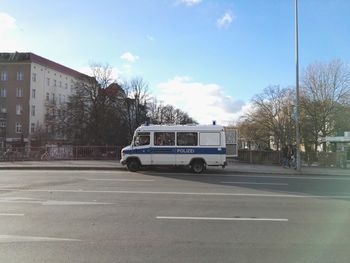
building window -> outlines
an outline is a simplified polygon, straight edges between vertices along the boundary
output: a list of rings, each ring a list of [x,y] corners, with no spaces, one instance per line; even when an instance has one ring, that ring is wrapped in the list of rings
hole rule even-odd
[[[54,81],[54,86],[58,85],[57,84],[57,81],[55,79]]]
[[[22,124],[20,123],[16,123],[15,129],[16,133],[22,133]]]
[[[35,105],[32,105],[31,108],[31,115],[34,116],[35,116]]]
[[[59,81],[59,87],[62,87],[62,83],[63,82]]]
[[[50,86],[50,78],[47,78],[47,86]]]
[[[33,123],[31,123],[31,133],[34,133],[35,131],[35,124]]]
[[[63,95],[63,103],[67,102],[66,101],[66,97],[67,96]]]
[[[49,101],[50,99],[50,97],[49,93],[46,93],[46,101]]]
[[[6,113],[7,111],[6,107],[1,107],[1,113]]]
[[[16,115],[21,115],[23,110],[23,109],[21,104],[17,104],[16,107]]]
[[[35,99],[36,95],[36,90],[34,89],[32,89],[32,98]]]
[[[32,73],[32,81],[36,82],[36,73]]]
[[[55,103],[56,101],[55,95],[56,94],[52,93],[52,102]]]
[[[59,104],[62,104],[62,96],[63,95],[59,94]]]
[[[24,76],[23,72],[22,71],[18,71],[17,74],[17,80],[21,80],[19,81],[23,80]]]
[[[69,84],[65,83],[65,89],[68,89],[68,85]]]
[[[6,120],[0,120],[0,127],[2,128],[6,128]]]
[[[5,88],[1,88],[0,93],[1,97],[7,97],[7,89]]]
[[[16,97],[18,98],[23,97],[23,88],[16,88]]]
[[[1,81],[7,81],[8,79],[8,72],[6,71],[2,71],[1,74]]]

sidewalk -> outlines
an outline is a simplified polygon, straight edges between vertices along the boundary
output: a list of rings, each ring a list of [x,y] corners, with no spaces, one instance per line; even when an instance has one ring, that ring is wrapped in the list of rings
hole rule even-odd
[[[24,170],[28,169],[33,170],[126,170],[126,168],[120,164],[118,160],[83,160],[79,161],[73,160],[62,161],[56,160],[58,161],[27,161],[5,162],[0,162],[0,175],[2,174],[1,170]],[[220,171],[238,173],[270,174],[301,175],[292,168],[285,168],[275,165],[265,165],[241,163],[237,161],[234,162],[230,162],[228,166],[223,170],[220,168],[208,168],[211,169],[216,169]],[[302,167],[302,175],[318,175],[341,176],[350,176],[350,169],[311,167]]]

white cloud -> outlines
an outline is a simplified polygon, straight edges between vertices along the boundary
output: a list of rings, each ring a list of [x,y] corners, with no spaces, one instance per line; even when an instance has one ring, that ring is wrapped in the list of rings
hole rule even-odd
[[[0,12],[0,32],[5,32],[13,30],[18,29],[18,27],[16,23],[16,19],[8,14],[6,13]]]
[[[202,2],[202,0],[179,0],[178,3],[184,4],[188,6],[193,6],[198,4]]]
[[[202,124],[210,124],[214,120],[216,120],[218,124],[227,125],[231,124],[241,116],[248,105],[244,102],[233,98],[231,96],[225,95],[223,88],[216,84],[206,84],[192,81],[189,77],[176,77],[165,82],[158,84],[158,88],[156,96],[158,100],[163,102],[165,104],[170,104],[187,112],[192,117]]]
[[[235,17],[232,13],[231,11],[226,11],[223,15],[223,16],[218,19],[217,22],[217,26],[220,28],[228,28],[235,18]]]
[[[129,52],[124,52],[126,53],[122,54],[120,58],[129,62],[134,62],[139,59],[139,56],[135,55],[133,55],[133,54]]]
[[[1,52],[27,51],[25,47],[26,47],[26,41],[21,40],[22,32],[20,28],[18,26],[15,18],[8,14],[3,12],[0,12],[0,34],[1,38],[0,43],[0,48]]]
[[[153,36],[149,35],[148,34],[147,39],[150,41],[155,41],[155,38]]]

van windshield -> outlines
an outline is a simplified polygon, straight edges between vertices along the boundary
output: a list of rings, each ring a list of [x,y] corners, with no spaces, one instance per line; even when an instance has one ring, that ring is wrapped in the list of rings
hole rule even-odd
[[[133,146],[140,146],[149,145],[150,143],[150,133],[148,132],[138,132],[140,133],[136,133],[133,139]]]

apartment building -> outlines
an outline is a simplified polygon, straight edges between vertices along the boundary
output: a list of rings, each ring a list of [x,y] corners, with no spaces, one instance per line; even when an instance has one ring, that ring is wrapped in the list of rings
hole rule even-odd
[[[54,140],[64,139],[64,134],[57,132],[55,128],[57,117],[60,115],[59,108],[67,102],[68,98],[74,91],[77,83],[88,79],[89,77],[79,72],[47,59],[32,53],[0,53],[0,147],[6,145],[20,145],[27,144],[39,130],[44,131],[49,135],[49,139]]]

